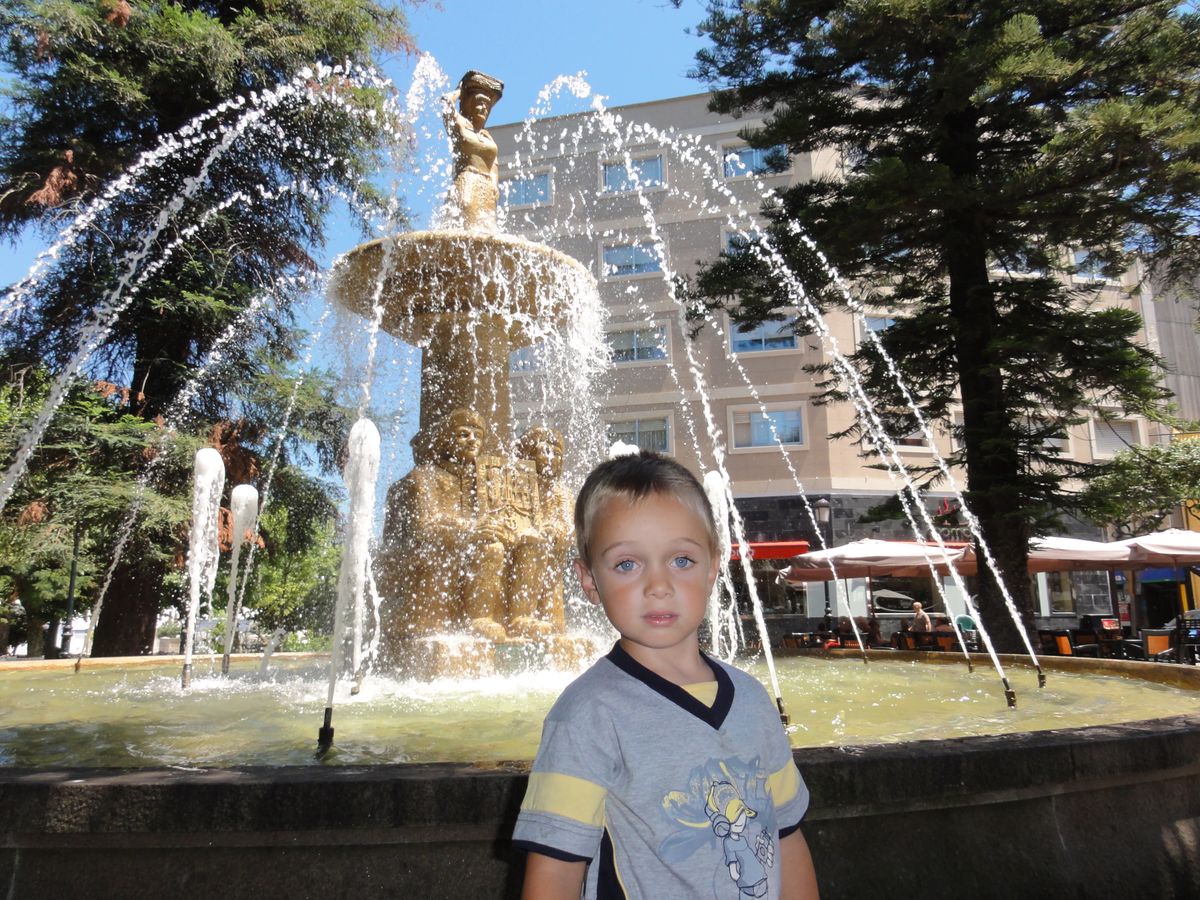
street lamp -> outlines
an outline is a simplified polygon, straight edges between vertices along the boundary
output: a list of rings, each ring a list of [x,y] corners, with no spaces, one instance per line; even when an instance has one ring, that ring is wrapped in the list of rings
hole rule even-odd
[[[825,548],[830,549],[832,545],[831,504],[827,498],[822,497],[813,504],[815,515],[820,532],[820,536]],[[832,614],[829,584],[827,580],[824,584],[824,597],[825,603],[823,629],[827,631],[831,628],[831,622]]]

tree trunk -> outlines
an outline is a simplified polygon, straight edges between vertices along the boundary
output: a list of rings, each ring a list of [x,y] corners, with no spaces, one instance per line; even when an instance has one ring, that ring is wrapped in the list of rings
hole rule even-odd
[[[1017,445],[1004,435],[1011,434],[1011,416],[1003,373],[1003,361],[997,348],[998,318],[987,267],[988,250],[981,212],[970,200],[977,169],[976,117],[970,111],[948,116],[942,159],[956,176],[955,200],[962,197],[961,206],[946,209],[944,238],[951,317],[964,423],[963,443],[966,461],[968,502],[979,523],[984,538],[1002,572],[1027,633],[1033,624],[1027,572],[1029,531],[1021,488],[1021,471]],[[993,573],[983,563],[980,555],[978,607],[984,626],[1001,652],[1024,652],[1024,642]]]
[[[93,637],[91,656],[126,656],[141,655],[152,652],[158,615],[162,596],[162,587],[157,578],[147,572],[134,561],[126,559],[117,565]]]
[[[44,625],[47,623],[42,619],[33,615],[27,615],[26,656],[31,659],[42,656],[46,645]]]

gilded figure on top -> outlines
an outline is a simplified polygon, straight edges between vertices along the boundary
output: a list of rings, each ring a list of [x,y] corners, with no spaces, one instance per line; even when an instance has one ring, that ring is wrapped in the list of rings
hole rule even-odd
[[[491,110],[503,94],[503,82],[472,69],[466,73],[455,90],[443,98],[444,106],[443,117],[453,146],[454,164],[453,201],[462,213],[464,228],[473,231],[496,232],[496,209],[499,197],[498,146],[484,127]]]

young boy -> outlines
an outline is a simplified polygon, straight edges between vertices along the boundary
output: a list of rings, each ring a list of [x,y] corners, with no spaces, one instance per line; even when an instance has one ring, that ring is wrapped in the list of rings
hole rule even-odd
[[[683,466],[654,453],[644,452],[604,462],[589,475],[575,504],[577,572],[587,599],[600,604],[621,637],[610,653],[569,686],[548,714],[513,839],[528,855],[523,898],[645,898],[817,898],[818,892],[808,847],[798,827],[808,803],[808,792],[795,766],[773,701],[754,678],[701,653],[697,635],[720,564],[712,510],[700,484]]]

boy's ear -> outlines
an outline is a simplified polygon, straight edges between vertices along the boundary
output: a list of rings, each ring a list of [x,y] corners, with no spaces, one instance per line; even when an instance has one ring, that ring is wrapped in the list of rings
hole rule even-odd
[[[582,590],[589,601],[594,604],[600,604],[600,596],[595,584],[595,581],[588,566],[581,559],[577,558],[572,562],[581,585]]]

